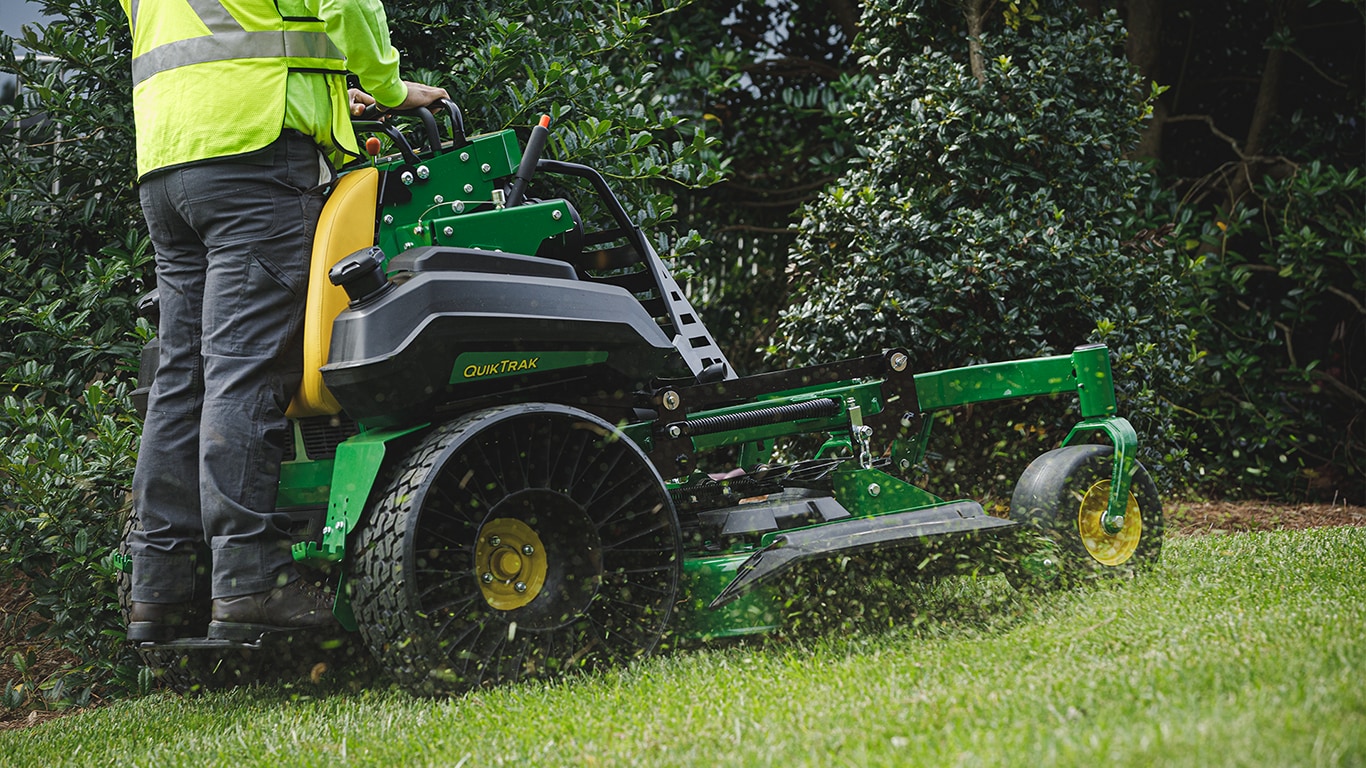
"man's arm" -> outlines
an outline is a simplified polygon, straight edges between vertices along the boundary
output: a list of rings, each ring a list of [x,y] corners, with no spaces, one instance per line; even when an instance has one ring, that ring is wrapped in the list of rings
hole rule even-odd
[[[401,80],[399,76],[399,54],[390,41],[385,11],[379,0],[313,0],[317,6],[315,14],[323,20],[327,34],[346,56],[348,69],[358,77],[362,89],[374,98],[369,102],[353,94],[352,110],[374,101],[388,108],[407,109],[426,105],[440,98],[450,98],[444,89]]]

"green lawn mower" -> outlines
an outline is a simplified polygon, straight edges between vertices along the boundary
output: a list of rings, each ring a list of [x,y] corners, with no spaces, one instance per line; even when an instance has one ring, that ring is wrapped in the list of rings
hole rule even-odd
[[[445,101],[435,110],[360,121],[372,158],[342,173],[319,223],[307,300],[306,377],[289,410],[294,440],[282,468],[277,507],[298,523],[294,560],[335,592],[341,638],[265,637],[243,644],[194,639],[139,646],[142,657],[179,689],[263,678],[288,657],[307,665],[366,661],[419,695],[455,693],[472,687],[629,662],[670,643],[742,637],[779,628],[801,573],[828,571],[837,579],[858,580],[858,569],[834,567],[875,557],[916,579],[940,562],[1004,571],[1014,583],[1058,581],[1089,573],[1122,572],[1156,561],[1162,543],[1162,511],[1155,485],[1136,459],[1136,431],[1117,413],[1108,349],[1092,344],[1062,355],[929,372],[913,372],[902,349],[798,369],[738,377],[674,278],[598,171],[583,165],[542,158],[548,120],[533,128],[523,152],[512,129],[466,137],[458,107]],[[1015,487],[1008,519],[987,514],[975,500],[944,500],[908,481],[923,463],[935,413],[974,403],[1052,394],[1076,395],[1081,417],[1059,448],[1036,458]],[[156,342],[144,352],[142,398],[155,368]]]

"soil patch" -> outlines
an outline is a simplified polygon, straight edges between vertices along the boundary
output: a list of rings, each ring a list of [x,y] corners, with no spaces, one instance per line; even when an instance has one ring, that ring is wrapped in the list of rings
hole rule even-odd
[[[1164,515],[1167,532],[1182,535],[1198,535],[1252,531],[1295,530],[1310,528],[1349,526],[1366,526],[1366,507],[1340,504],[1285,504],[1268,502],[1242,501],[1232,502],[1211,501],[1207,502],[1181,502],[1168,504]]]
[[[76,656],[34,638],[44,620],[34,611],[27,579],[21,575],[14,580],[0,585],[0,648],[4,652],[0,659],[0,690],[9,683],[32,689],[61,669],[76,662]],[[63,710],[54,711],[29,709],[24,707],[10,709],[0,704],[0,729],[27,727],[63,714]],[[16,656],[24,658],[28,674],[21,673],[14,662]]]

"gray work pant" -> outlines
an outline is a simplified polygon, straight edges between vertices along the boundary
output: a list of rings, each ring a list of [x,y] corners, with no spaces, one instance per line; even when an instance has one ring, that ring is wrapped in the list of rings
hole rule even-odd
[[[159,603],[188,602],[194,593],[196,549],[206,542],[212,557],[210,590],[215,599],[264,591],[294,580],[287,515],[275,512],[280,463],[290,434],[284,412],[301,379],[303,307],[312,242],[323,201],[318,150],[308,138],[289,130],[266,152],[244,160],[222,161],[165,171],[145,179],[140,186],[141,202],[156,252],[156,274],[160,297],[160,362],[150,396],[133,484],[133,505],[142,529],[130,537],[133,601]]]

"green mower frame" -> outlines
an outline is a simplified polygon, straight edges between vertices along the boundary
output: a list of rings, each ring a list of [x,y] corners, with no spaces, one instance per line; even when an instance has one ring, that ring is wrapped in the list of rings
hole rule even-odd
[[[373,247],[315,252],[315,268],[330,275],[333,307],[309,310],[330,345],[293,408],[294,447],[282,466],[278,506],[302,522],[293,557],[336,591],[335,614],[344,629],[357,633],[382,669],[417,694],[452,693],[479,685],[627,661],[654,651],[665,636],[693,641],[750,635],[780,627],[793,571],[854,557],[902,558],[909,577],[926,549],[952,551],[1018,582],[1051,582],[1086,573],[1122,572],[1155,562],[1161,548],[1162,508],[1151,478],[1136,460],[1138,435],[1117,409],[1108,349],[1090,344],[1061,355],[926,372],[912,371],[902,349],[806,368],[737,377],[654,250],[597,172],[583,166],[542,159],[546,122],[533,129],[524,153],[513,129],[466,138],[458,108],[445,101],[447,136],[432,111],[415,110],[416,139],[387,119],[359,123],[360,131],[387,137],[388,150],[346,172],[363,192],[347,219]],[[1059,447],[1035,460],[1018,483],[1008,518],[989,516],[975,500],[945,500],[910,482],[923,463],[936,413],[976,403],[1048,395],[1076,395],[1081,417]],[[153,667],[180,671],[179,688],[205,684],[207,675],[186,659],[237,657],[281,638],[240,645],[188,639],[138,648]],[[809,459],[774,464],[774,448],[805,434],[825,441]],[[547,193],[588,190],[587,217],[564,197],[528,198],[532,175]]]

